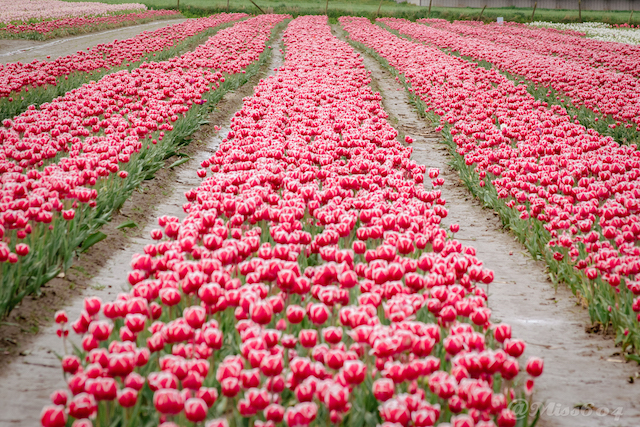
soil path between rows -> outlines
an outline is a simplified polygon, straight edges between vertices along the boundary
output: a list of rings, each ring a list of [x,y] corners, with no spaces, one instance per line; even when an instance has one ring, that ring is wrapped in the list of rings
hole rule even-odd
[[[514,240],[514,236],[502,229],[497,213],[484,207],[468,191],[453,168],[448,164],[452,159],[447,149],[429,123],[418,115],[403,87],[395,79],[378,61],[368,54],[361,52],[367,69],[372,73],[372,86],[381,93],[385,110],[390,116],[390,122],[398,131],[414,138],[412,159],[420,164],[440,169],[445,185],[441,188],[449,214],[443,221],[444,227],[457,222],[461,229],[454,237],[477,250],[477,257],[495,273],[495,280],[489,287],[489,305],[492,310],[492,319],[512,325],[514,338],[525,340],[527,349],[522,359],[524,364],[530,355],[541,357],[545,360],[544,373],[537,381],[531,407],[541,406],[544,410],[538,426],[586,427],[595,426],[640,426],[640,386],[629,382],[630,377],[636,377],[640,367],[634,363],[623,363],[611,337],[586,333],[585,328],[590,322],[587,311],[576,304],[576,298],[562,283],[556,291],[548,278],[544,264],[533,260],[523,245]],[[345,40],[341,27],[334,25],[334,33]],[[612,412],[619,408],[615,415],[598,415]],[[576,409],[580,405],[586,406],[582,412]],[[589,405],[594,405],[590,411],[585,408]]]
[[[145,31],[152,31],[163,27],[180,23],[186,20],[182,19],[169,19],[153,21],[148,23],[81,35],[43,41],[16,39],[0,39],[0,63],[4,64],[17,62],[28,63],[35,59],[46,61],[48,55],[50,60],[82,51],[99,44],[110,43],[116,40],[124,40],[135,36]]]
[[[136,194],[126,202],[121,212],[143,212],[144,218],[138,218],[139,231],[125,240],[111,239],[111,233],[121,233],[115,229],[119,221],[112,220],[108,234],[110,238],[96,245],[74,265],[88,267],[93,261],[105,264],[92,275],[70,271],[81,292],[71,293],[67,291],[68,301],[61,307],[67,311],[70,321],[76,320],[83,308],[84,297],[98,296],[104,301],[112,301],[118,293],[129,289],[127,277],[132,256],[137,253],[142,253],[145,245],[154,243],[149,234],[152,229],[158,228],[156,220],[161,215],[171,215],[183,219],[186,215],[181,207],[186,201],[185,192],[200,185],[202,181],[196,174],[202,161],[209,158],[229,131],[230,120],[234,113],[241,108],[244,97],[252,95],[258,80],[274,73],[274,69],[281,66],[283,59],[280,50],[282,35],[271,44],[273,49],[271,59],[263,69],[247,83],[235,91],[227,93],[209,119],[210,126],[217,125],[221,127],[220,131],[198,141],[203,131],[196,134],[188,152],[192,160],[177,168],[175,173],[166,177],[159,182],[155,179],[149,183],[149,193],[142,203],[140,194]],[[0,426],[40,426],[39,416],[43,406],[50,404],[49,394],[57,389],[66,389],[57,355],[64,353],[62,342],[56,335],[56,326],[49,323],[22,349],[20,357],[12,357],[10,363],[0,364]],[[38,309],[38,300],[24,302]],[[159,185],[163,190],[157,191]]]

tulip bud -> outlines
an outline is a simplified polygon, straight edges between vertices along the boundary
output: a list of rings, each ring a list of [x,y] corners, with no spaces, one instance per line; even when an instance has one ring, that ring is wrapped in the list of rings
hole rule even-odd
[[[96,412],[97,408],[97,404],[94,397],[90,394],[82,392],[84,393],[80,393],[74,397],[68,407],[69,415],[77,419],[88,418]]]
[[[505,352],[511,356],[515,358],[520,357],[523,353],[525,349],[526,345],[523,341],[512,339],[508,339],[510,340],[505,340],[503,344]]]
[[[21,256],[25,256],[29,253],[30,249],[28,245],[23,243],[20,243],[16,245],[15,250],[17,255]]]
[[[284,417],[285,410],[283,406],[273,403],[269,405],[264,409],[264,416],[268,421],[272,421],[276,423],[280,423]]]
[[[343,373],[346,381],[350,384],[358,385],[362,383],[365,379],[367,368],[363,362],[359,360],[349,360],[344,363],[343,368]]]
[[[63,324],[68,322],[68,318],[66,313],[64,310],[60,310],[56,312],[54,316],[55,322],[59,324]]]
[[[80,359],[76,356],[68,355],[62,358],[62,367],[64,372],[68,373],[75,374],[80,366]]]
[[[178,390],[172,389],[161,389],[154,392],[153,403],[156,410],[162,414],[173,415],[179,414],[184,408],[184,399]]]
[[[42,409],[40,420],[41,418],[41,425],[44,427],[63,427],[66,425],[67,417],[64,406],[47,406]]]
[[[206,423],[205,427],[228,427],[228,423],[226,419],[227,418],[220,418],[212,420],[211,420]]]
[[[341,328],[339,327],[328,327],[323,330],[323,333],[324,339],[327,343],[332,344],[336,344],[342,340],[342,337],[343,333]]]
[[[388,400],[379,407],[379,412],[381,417],[383,421],[391,423],[396,423],[406,427],[411,419],[411,415],[409,410],[405,404],[395,399],[390,399],[392,400]]]
[[[506,339],[510,339],[511,337],[511,326],[507,324],[501,324],[496,327],[494,334],[495,340],[501,343],[503,343]]]
[[[194,397],[196,398],[190,398],[185,402],[184,406],[184,410],[186,418],[191,422],[196,423],[204,421],[207,415],[208,406],[204,400],[200,398]]]
[[[118,402],[122,407],[127,408],[132,407],[136,404],[138,395],[138,391],[131,388],[126,387],[118,392]]]
[[[517,376],[519,371],[519,365],[516,359],[509,356],[503,363],[500,372],[503,378],[507,380],[511,380]]]
[[[223,395],[227,397],[231,398],[236,396],[240,390],[240,384],[238,378],[231,377],[224,379],[221,383],[221,390]]]
[[[543,369],[544,363],[542,359],[535,357],[531,357],[528,361],[526,367],[526,369],[527,373],[533,377],[537,377],[541,375],[543,371]]]
[[[89,316],[92,316],[98,313],[100,310],[102,303],[101,299],[97,297],[88,297],[90,298],[85,298],[84,303],[84,307]]]
[[[218,398],[218,393],[216,388],[201,387],[196,393],[196,397],[200,398],[205,401],[208,407],[211,408]]]
[[[295,305],[289,305],[286,310],[287,320],[292,324],[296,324],[301,323],[305,315],[304,309],[302,307]]]
[[[307,348],[311,348],[315,346],[317,342],[317,331],[312,329],[306,329],[301,331],[300,330],[299,339],[300,343],[303,347]]]
[[[68,396],[66,391],[64,390],[56,390],[58,391],[54,391],[50,396],[50,399],[54,405],[60,405],[64,406],[67,404]]]
[[[372,389],[375,398],[380,401],[386,401],[394,396],[395,390],[394,382],[391,379],[385,378],[374,381]]]
[[[503,409],[500,413],[497,418],[497,423],[498,427],[514,427],[518,420],[515,414],[512,410],[508,409]]]

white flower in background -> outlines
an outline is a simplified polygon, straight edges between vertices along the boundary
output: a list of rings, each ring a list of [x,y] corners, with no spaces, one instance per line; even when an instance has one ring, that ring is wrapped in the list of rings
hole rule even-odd
[[[565,24],[540,21],[536,21],[528,25],[539,27],[554,28],[560,30],[568,30],[577,31],[585,34],[587,38],[603,41],[624,43],[637,45],[640,44],[640,29],[636,28],[616,28],[608,24],[595,22]]]

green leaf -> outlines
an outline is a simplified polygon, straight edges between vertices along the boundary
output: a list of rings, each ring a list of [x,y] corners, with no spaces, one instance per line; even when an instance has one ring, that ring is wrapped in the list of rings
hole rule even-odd
[[[640,356],[636,354],[626,354],[624,355],[627,360],[632,360],[640,364]]]
[[[371,413],[367,412],[364,416],[364,420],[367,426],[374,426],[376,425],[378,421],[375,416]]]
[[[174,168],[183,164],[190,160],[189,156],[178,160],[169,166],[170,169]]]
[[[127,220],[129,221],[124,222],[116,227],[118,229],[131,228],[135,228],[139,226],[132,220]]]
[[[540,419],[542,407],[539,407],[536,412],[531,424],[529,424],[529,427],[535,427]]]
[[[55,277],[60,273],[60,269],[58,268],[54,268],[56,269],[49,270],[49,272],[45,274],[43,282],[47,282]]]
[[[19,328],[22,332],[29,332],[29,329],[26,328],[16,323],[10,322],[0,322],[0,326],[6,326],[15,327]],[[9,341],[12,343],[14,343],[13,339]]]
[[[97,232],[92,234],[86,239],[85,239],[81,246],[81,252],[84,252],[89,248],[99,242],[105,239],[107,236],[105,233],[101,232]]]

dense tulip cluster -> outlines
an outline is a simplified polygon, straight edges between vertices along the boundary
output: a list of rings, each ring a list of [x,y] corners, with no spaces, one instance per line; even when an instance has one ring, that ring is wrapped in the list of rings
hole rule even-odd
[[[452,24],[447,21],[434,23],[433,20],[418,20],[419,23],[429,23],[432,27],[452,32],[467,37],[484,39],[503,46],[547,56],[558,56],[579,64],[629,74],[640,78],[640,46],[611,42],[598,41],[584,38],[571,34],[563,34],[557,31],[514,23],[506,25],[499,25],[495,23],[485,25],[476,21],[459,21]]]
[[[31,38],[45,39],[63,35],[92,32],[109,28],[120,27],[127,25],[139,24],[147,21],[179,15],[179,11],[167,10],[150,10],[137,13],[133,13],[117,14],[105,16],[85,16],[57,19],[33,23],[17,24],[9,24],[0,28],[0,37],[6,38],[10,37]]]
[[[362,19],[340,18],[352,39],[365,45],[387,60],[411,85],[410,90],[426,105],[426,109],[441,117],[441,124],[447,126],[452,147],[463,160],[460,165],[478,173],[471,184],[483,199],[509,212],[512,229],[524,236],[531,250],[541,251],[552,265],[588,300],[592,317],[606,325],[613,323],[625,348],[630,344],[640,348],[640,329],[637,318],[640,311],[640,287],[635,279],[640,272],[640,248],[636,246],[640,236],[640,153],[635,146],[620,146],[613,140],[575,123],[559,108],[547,108],[527,93],[525,85],[517,86],[493,69],[486,69],[418,43],[412,43]],[[560,260],[566,268],[558,267]]]
[[[147,6],[137,3],[110,4],[95,2],[69,2],[57,0],[22,0],[18,2],[10,0],[0,0],[0,23],[6,24],[20,22],[26,22],[35,20],[65,18],[74,16],[95,15],[118,12],[146,10]]]
[[[74,90],[38,109],[33,108],[12,120],[5,120],[0,131],[1,152],[0,169],[2,182],[0,212],[0,264],[17,263],[33,249],[36,253],[30,255],[42,267],[48,267],[44,251],[50,251],[48,238],[53,230],[71,243],[72,233],[85,219],[77,217],[72,227],[71,222],[76,217],[74,209],[81,204],[93,208],[101,199],[104,205],[100,209],[113,209],[113,202],[108,199],[122,190],[120,182],[127,178],[129,171],[139,173],[145,161],[153,157],[155,152],[170,152],[171,146],[163,142],[166,132],[172,131],[176,122],[194,107],[205,104],[208,93],[225,81],[223,74],[231,75],[243,72],[246,67],[257,62],[266,46],[274,26],[287,17],[281,15],[265,15],[239,23],[218,33],[193,51],[167,61],[143,63],[140,67],[131,71],[120,71]],[[0,309],[7,310],[5,304],[13,299],[20,284],[5,268]],[[15,269],[16,274],[36,274],[35,270],[23,268],[18,264]],[[65,250],[72,251],[76,248],[72,245]]]
[[[464,37],[455,33],[399,19],[384,19],[383,21],[391,28],[422,42],[428,42],[439,48],[447,48],[474,59],[487,61],[500,70],[524,78],[534,86],[555,90],[559,92],[563,104],[566,96],[574,108],[585,108],[605,118],[610,118],[613,122],[609,125],[613,128],[625,127],[634,131],[640,131],[640,80],[634,76],[601,68],[595,68],[582,62],[557,56],[551,56],[514,48],[477,37]],[[628,59],[638,64],[638,53]],[[477,31],[487,33],[491,31],[476,26]],[[630,45],[630,49],[638,49]]]
[[[107,425],[130,408],[165,427],[208,421],[210,427],[247,423],[258,426],[327,424],[405,426],[514,427],[518,419],[508,406],[512,400],[532,391],[534,378],[543,372],[542,360],[533,358],[521,368],[524,343],[512,337],[509,325],[493,325],[485,291],[477,283],[491,283],[494,273],[484,269],[473,248],[462,245],[438,225],[447,212],[439,189],[423,187],[426,168],[410,160],[412,149],[399,141],[382,108],[380,95],[373,92],[362,59],[349,45],[332,36],[325,16],[304,16],[292,21],[284,34],[285,62],[275,75],[262,80],[231,121],[231,130],[214,155],[203,162],[201,176],[209,174],[198,188],[186,192],[185,220],[162,216],[151,237],[159,241],[133,257],[128,278],[133,290],[106,304],[95,298],[85,299],[85,310],[70,327],[82,337],[82,355],[62,358],[70,389],[56,392],[42,414],[43,427],[60,427],[69,419],[96,418]],[[434,188],[442,183],[435,168],[428,170]],[[59,313],[60,335],[65,336],[68,319]],[[110,419],[103,419],[107,401],[111,401]],[[524,392],[519,381],[526,378]]]
[[[51,61],[41,61],[35,60],[26,64],[19,62],[0,65],[0,97],[8,98],[12,101],[19,96],[28,95],[29,90],[43,86],[59,84],[60,78],[67,78],[76,73],[89,73],[99,70],[109,70],[113,68],[140,61],[147,55],[152,53],[170,49],[182,41],[217,26],[244,18],[247,14],[218,14],[210,17],[195,19],[151,31],[147,31],[126,40],[116,40],[110,43],[101,44],[75,54],[64,56]]]

